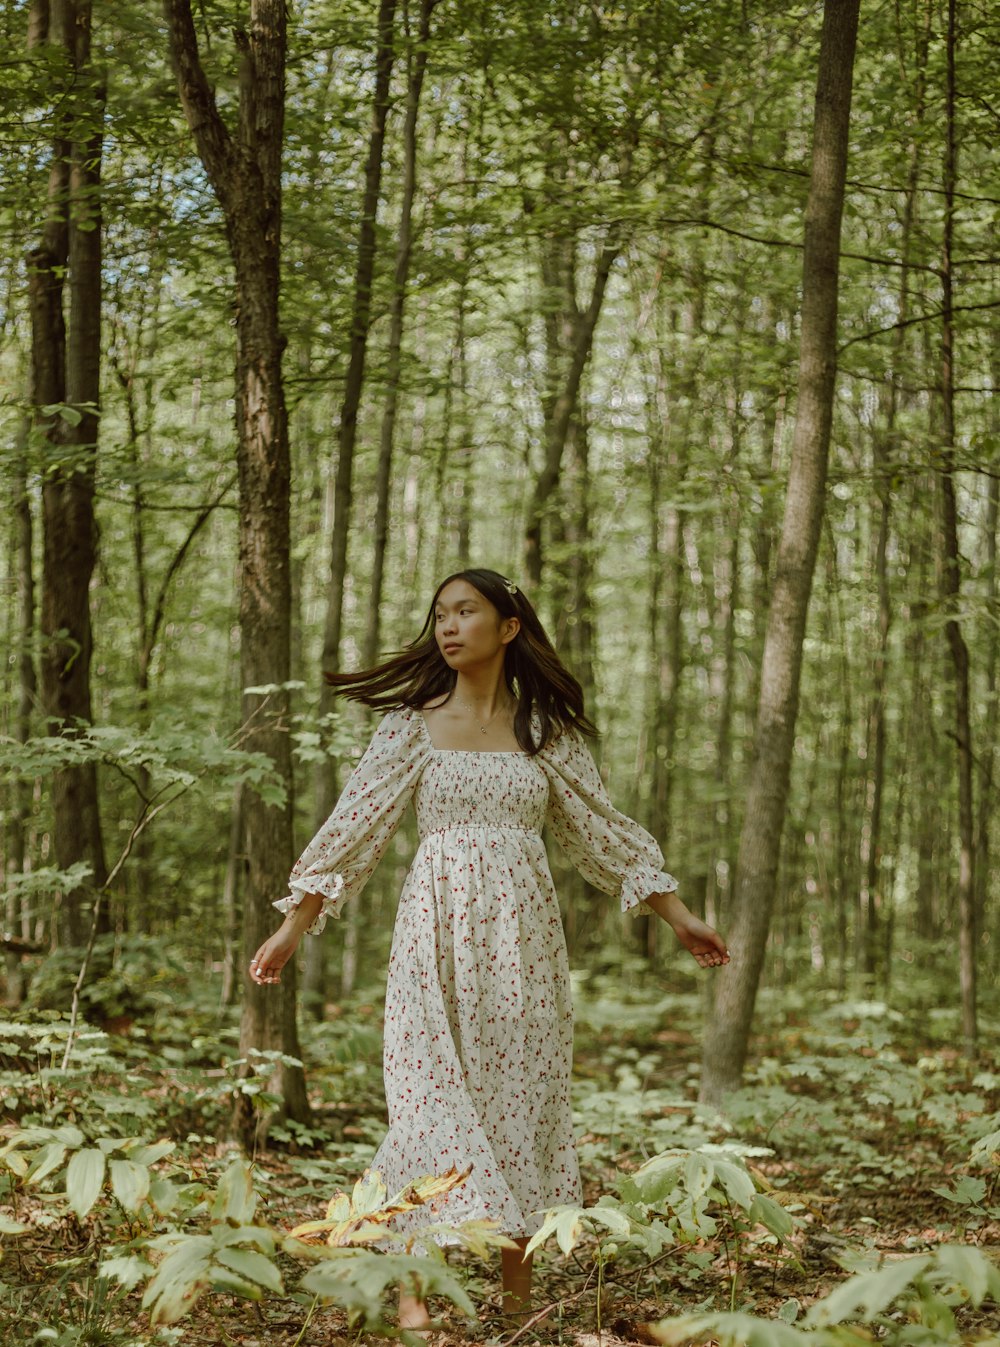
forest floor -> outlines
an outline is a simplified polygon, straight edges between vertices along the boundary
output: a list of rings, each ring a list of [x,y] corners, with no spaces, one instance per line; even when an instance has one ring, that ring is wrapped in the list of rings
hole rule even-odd
[[[995,1155],[973,1167],[968,1158],[975,1141],[1000,1127],[1000,1061],[988,1052],[971,1062],[954,1050],[954,1015],[824,998],[764,997],[745,1089],[728,1101],[724,1117],[696,1104],[699,1008],[693,981],[678,992],[615,973],[579,980],[574,1104],[587,1207],[605,1199],[650,1156],[674,1148],[742,1158],[757,1185],[790,1213],[792,1230],[783,1240],[709,1196],[701,1233],[652,1255],[584,1231],[568,1256],[550,1239],[535,1257],[535,1314],[516,1322],[500,1315],[497,1255],[490,1262],[450,1250],[447,1258],[478,1312],[470,1319],[441,1297],[431,1300],[433,1347],[474,1343],[607,1347],[663,1341],[655,1326],[685,1314],[739,1310],[779,1324],[795,1322],[853,1271],[876,1268],[950,1243],[977,1247],[993,1265],[1000,1261],[1000,1212]],[[5,1346],[165,1343],[235,1347],[310,1347],[386,1340],[350,1327],[345,1312],[299,1292],[253,1302],[216,1292],[204,1295],[175,1327],[151,1330],[138,1288],[95,1311],[95,1251],[111,1232],[108,1222],[80,1221],[71,1212],[7,1246],[0,1270],[0,1322]],[[305,1033],[315,1116],[312,1128],[274,1127],[253,1166],[263,1219],[279,1230],[322,1217],[334,1191],[350,1189],[385,1124],[379,1077],[380,1022],[377,995],[331,1013]],[[132,1025],[126,1073],[96,1099],[110,1128],[131,1107],[146,1136],[172,1136],[188,1165],[219,1169],[233,1149],[218,1139],[233,1083],[222,1068],[204,1070],[191,1062],[208,1041],[189,1031],[186,1052],[158,1043],[159,1059]],[[1000,1307],[988,1298],[979,1309],[955,1303],[950,1335],[913,1337],[921,1342],[985,1342],[1000,1328]],[[33,1190],[0,1210],[30,1223],[33,1206],[51,1211],[52,1196]],[[79,1121],[87,1111],[78,1085],[57,1110],[63,1122]],[[280,1255],[287,1287],[301,1269]],[[718,1341],[705,1332],[681,1340],[699,1347]],[[910,1312],[903,1301],[885,1312],[901,1323]],[[886,1339],[883,1325],[851,1341]]]

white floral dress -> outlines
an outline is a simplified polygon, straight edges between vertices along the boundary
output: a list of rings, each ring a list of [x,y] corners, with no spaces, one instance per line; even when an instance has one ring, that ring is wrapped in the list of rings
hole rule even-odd
[[[639,909],[645,895],[677,889],[652,836],[612,806],[585,742],[570,732],[539,753],[435,749],[421,712],[406,709],[386,714],[334,809],[292,870],[289,897],[273,904],[286,913],[308,893],[323,894],[323,909],[309,930],[317,934],[368,881],[412,798],[421,839],[400,898],[389,966],[385,1013],[384,1067],[390,1129],[372,1164],[393,1193],[420,1176],[473,1166],[470,1178],[436,1208],[436,1220],[492,1219],[508,1235],[533,1234],[546,1207],[579,1201],[580,1187],[569,1094],[573,1015],[561,917],[540,831],[546,823],[586,880],[620,899],[623,910]]]

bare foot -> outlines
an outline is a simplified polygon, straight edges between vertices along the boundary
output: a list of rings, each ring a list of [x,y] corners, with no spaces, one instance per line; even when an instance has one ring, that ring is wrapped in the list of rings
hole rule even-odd
[[[430,1327],[431,1318],[425,1301],[401,1290],[399,1297],[398,1324],[400,1328],[415,1332],[421,1332],[426,1334]]]

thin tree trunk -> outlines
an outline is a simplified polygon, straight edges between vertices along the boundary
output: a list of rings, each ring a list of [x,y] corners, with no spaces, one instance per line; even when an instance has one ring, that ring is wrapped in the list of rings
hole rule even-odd
[[[734,911],[729,936],[733,951],[732,962],[722,970],[703,1056],[702,1098],[715,1104],[740,1082],[746,1057],[755,998],[764,957],[778,865],[797,714],[803,640],[822,521],[835,385],[839,251],[859,0],[826,0],[819,60],[810,187],[806,211],[798,401],[791,465],[764,651],[749,790],[740,843]]]
[[[374,94],[361,208],[350,333],[350,352],[339,419],[338,453],[333,492],[330,565],[321,664],[323,670],[334,673],[340,669],[344,601],[353,491],[353,476],[358,414],[363,390],[372,310],[372,294],[377,248],[376,219],[381,188],[386,124],[390,106],[390,89],[394,58],[394,29],[397,0],[380,0],[377,21]],[[316,765],[314,776],[314,824],[319,827],[333,810],[338,790],[338,769],[335,757],[330,753]],[[344,917],[342,979],[353,982],[353,962],[357,939],[357,907],[353,904]],[[323,1002],[323,950],[309,945],[306,950],[307,980],[314,1004]],[[334,692],[324,681],[319,688],[319,723],[323,731],[336,703]]]
[[[230,817],[230,830],[222,898],[224,926],[224,939],[221,999],[222,1006],[230,1006],[236,1001],[240,983],[238,963],[241,950],[241,882],[245,869],[246,858],[243,849],[244,833],[242,811],[243,785],[239,782],[234,789]]]
[[[373,562],[368,594],[368,616],[362,657],[365,668],[374,665],[378,657],[381,625],[381,604],[388,533],[390,478],[402,366],[402,348],[406,300],[412,251],[412,216],[417,177],[417,127],[421,94],[427,62],[431,19],[437,0],[422,0],[416,50],[411,50],[403,138],[403,181],[390,317],[385,400],[382,417],[376,482],[373,536]]]
[[[100,169],[103,138],[104,92],[90,61],[91,5],[83,0],[53,0],[46,17],[39,8],[32,17],[32,39],[62,46],[79,91],[73,111],[68,97],[60,101],[49,177],[48,216],[40,245],[29,256],[29,299],[32,327],[32,388],[36,426],[47,442],[50,456],[42,493],[43,552],[41,615],[41,705],[54,733],[72,734],[76,725],[90,723],[92,634],[89,589],[97,553],[97,526],[94,509],[101,347],[101,198]],[[90,866],[92,892],[106,879],[96,768],[92,762],[59,769],[51,780],[55,861],[62,870],[82,861]],[[81,946],[87,939],[86,889],[65,894],[59,929],[65,943]],[[53,404],[69,408],[64,416],[42,411]]]
[[[283,341],[279,323],[282,164],[287,10],[283,0],[251,0],[248,31],[235,30],[240,59],[240,95],[235,136],[223,121],[200,61],[189,0],[165,0],[171,48],[181,102],[201,158],[223,210],[236,281],[236,427],[240,503],[239,528],[241,667],[244,721],[249,727],[247,746],[269,757],[287,792],[283,805],[268,804],[255,790],[243,791],[244,844],[247,861],[243,930],[243,966],[274,928],[273,896],[284,892],[292,860],[292,783],[288,720],[291,600],[289,542],[290,470],[287,414],[281,372]],[[295,1059],[300,1056],[295,1022],[296,986],[293,964],[281,979],[279,994],[244,977],[240,1053],[277,1048]],[[304,1122],[309,1114],[302,1067],[281,1066],[277,1083],[286,1114]],[[249,1097],[241,1095],[234,1122],[246,1146],[255,1141],[257,1124]],[[250,690],[264,686],[277,689],[266,694]]]
[[[899,449],[896,419],[902,395],[903,361],[909,312],[909,269],[921,158],[922,130],[925,115],[926,75],[931,9],[927,6],[925,26],[918,34],[914,122],[901,233],[901,284],[892,362],[886,400],[886,419],[884,439],[876,433],[873,445],[875,487],[879,504],[875,564],[878,597],[877,642],[867,726],[867,761],[870,765],[866,780],[860,855],[862,878],[858,909],[861,970],[869,980],[888,975],[888,956],[887,932],[879,932],[879,926],[889,914],[881,872],[882,848],[881,827],[885,778],[888,639],[892,617],[887,558],[892,501],[892,483]]]
[[[874,448],[878,519],[874,564],[877,587],[877,641],[873,663],[871,696],[868,710],[866,740],[866,764],[870,764],[866,773],[860,848],[861,884],[858,903],[858,939],[861,972],[871,984],[879,976],[880,926],[884,900],[880,882],[882,801],[884,788],[886,743],[885,716],[888,640],[892,614],[887,571],[887,555],[891,509],[891,497],[885,448],[876,442]]]
[[[330,570],[321,667],[331,673],[340,669],[342,623],[353,486],[353,471],[358,412],[363,388],[371,317],[372,295],[377,242],[376,220],[381,184],[386,123],[390,104],[390,87],[394,58],[394,29],[397,0],[379,0],[374,95],[361,210],[350,335],[350,352],[339,421],[337,469],[335,478]],[[331,759],[317,767],[315,813],[316,824],[322,823],[333,809],[337,790],[336,763]],[[335,696],[327,684],[322,684],[319,709],[321,721],[332,709]]]
[[[21,424],[15,449],[15,467],[12,508],[15,533],[16,609],[18,693],[14,732],[15,740],[23,745],[30,739],[37,694],[37,676],[33,654],[35,627],[35,598],[33,552],[33,521],[27,474],[27,446],[29,423],[25,418]],[[32,783],[21,779],[10,784],[13,800],[7,832],[6,881],[13,875],[25,873],[28,865],[27,829],[31,811]],[[6,955],[7,990],[6,1003],[11,1006],[19,1006],[24,994],[24,979],[20,954],[9,950]],[[10,886],[5,906],[6,930],[25,934],[25,904],[17,898],[15,889]]]
[[[1000,459],[994,458],[992,475],[989,481],[987,503],[982,528],[983,550],[981,573],[987,577],[985,603],[990,620],[987,629],[985,659],[986,692],[983,709],[983,719],[986,726],[996,727],[1000,702],[997,685],[997,670],[1000,641],[1000,604],[997,580],[997,534],[1000,511],[1000,480],[997,475],[1000,465]],[[978,819],[976,837],[975,913],[977,931],[986,929],[991,828],[995,798],[995,771],[998,756],[996,734],[989,734],[981,750],[978,789]]]
[[[944,176],[944,213],[941,270],[942,292],[941,370],[942,448],[941,495],[942,553],[941,591],[948,619],[944,630],[953,665],[955,732],[958,776],[959,872],[958,880],[959,968],[963,1035],[967,1051],[973,1052],[977,1038],[976,936],[975,903],[975,836],[970,698],[969,655],[957,614],[961,593],[961,572],[955,487],[954,344],[952,263],[957,172],[955,58],[957,40],[956,19],[957,0],[948,0],[946,48],[946,130]]]
[[[575,239],[549,238],[542,242],[543,281],[550,296],[560,296],[561,310],[547,322],[547,385],[544,410],[544,458],[529,501],[524,538],[525,573],[536,592],[540,586],[544,567],[543,527],[559,487],[564,453],[577,404],[584,369],[591,352],[611,269],[621,250],[620,227],[613,223],[605,230],[586,309],[580,310],[576,299]]]

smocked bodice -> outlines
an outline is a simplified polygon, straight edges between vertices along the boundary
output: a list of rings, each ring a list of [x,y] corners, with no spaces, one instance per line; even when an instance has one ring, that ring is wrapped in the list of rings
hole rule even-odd
[[[537,761],[526,753],[432,750],[423,768],[414,799],[418,829],[422,839],[433,833],[459,828],[489,828],[540,832],[544,822],[549,796],[549,786],[545,773]]]

